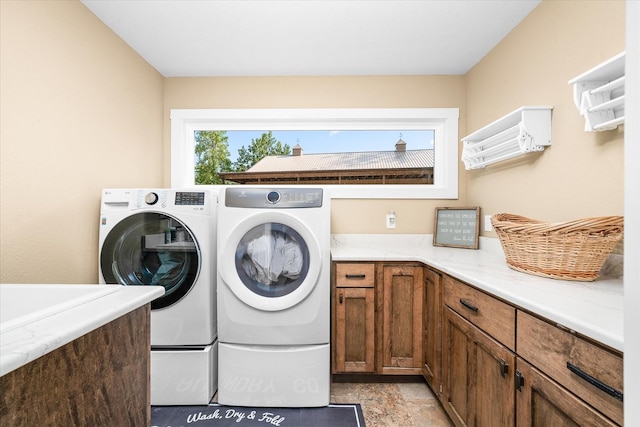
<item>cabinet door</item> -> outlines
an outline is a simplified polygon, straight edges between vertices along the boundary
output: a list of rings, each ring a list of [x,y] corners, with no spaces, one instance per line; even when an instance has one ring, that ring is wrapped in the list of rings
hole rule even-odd
[[[441,331],[442,325],[442,278],[440,274],[426,267],[424,270],[423,337],[423,376],[434,392],[439,395],[441,394],[441,373],[442,351]]]
[[[516,394],[517,404],[516,410],[518,427],[576,426],[612,426],[616,425],[548,377],[518,357],[517,363],[516,382],[517,390]]]
[[[375,308],[374,300],[375,296],[374,288],[335,288],[335,299],[335,358],[334,373],[361,372],[374,372],[375,368],[374,358],[375,352],[374,330],[375,324],[374,320]]]
[[[407,265],[382,265],[382,324],[381,361],[382,365],[380,371],[384,374],[409,374],[420,375],[422,371],[422,338],[423,330],[422,326],[423,282],[423,267]]]
[[[515,400],[514,373],[515,355],[505,347],[477,328],[446,306],[443,313],[443,405],[456,426],[478,426],[482,427],[513,426],[515,422]]]

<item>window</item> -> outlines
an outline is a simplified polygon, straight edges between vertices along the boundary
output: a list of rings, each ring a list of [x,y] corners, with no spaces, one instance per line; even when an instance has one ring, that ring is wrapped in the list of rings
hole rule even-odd
[[[171,185],[175,188],[195,187],[195,132],[204,130],[239,131],[262,130],[278,131],[289,130],[314,131],[322,130],[333,131],[384,130],[433,131],[434,167],[433,184],[379,185],[329,185],[332,198],[429,198],[456,199],[458,195],[458,109],[448,108],[444,109],[267,109],[261,110],[247,109],[229,110],[225,109],[171,110]],[[362,147],[362,151],[367,151],[368,147]]]

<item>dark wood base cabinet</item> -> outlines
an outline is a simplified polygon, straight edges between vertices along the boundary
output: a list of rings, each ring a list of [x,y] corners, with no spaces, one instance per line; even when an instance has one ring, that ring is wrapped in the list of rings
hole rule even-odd
[[[333,374],[363,373],[379,375],[422,375],[440,401],[454,424],[459,427],[512,427],[623,426],[623,354],[615,351],[477,288],[427,266],[408,262],[343,262],[334,264]]]
[[[149,380],[150,376],[150,337],[149,326],[150,306],[147,304],[49,353],[18,369],[0,377],[0,425],[15,427],[54,426],[148,426],[150,422]]]
[[[527,427],[570,426],[614,426],[623,424],[622,389],[622,357],[570,332],[452,278],[445,275],[443,295],[442,371],[443,391],[441,400],[445,409],[456,426],[508,426]],[[568,369],[570,365],[580,366],[580,374],[576,374],[576,368]]]
[[[422,371],[422,353],[423,266],[412,263],[396,263],[350,262],[348,263],[334,263],[332,294],[333,307],[332,322],[332,373],[337,374],[363,373],[381,375],[420,375]]]
[[[444,408],[457,426],[513,426],[515,422],[514,411],[515,404],[514,375],[515,357],[513,353],[446,306],[444,310],[443,351],[443,362],[444,380],[442,401]]]
[[[542,372],[565,390],[569,390],[571,397],[575,396],[616,423],[623,425],[623,360],[621,355],[610,352],[564,329],[559,328],[529,314],[519,311],[517,322],[518,355],[536,368],[533,374],[534,379],[536,371]],[[610,425],[605,422],[585,425]],[[524,386],[528,383],[524,376]]]
[[[333,265],[333,274],[332,299],[333,303],[332,328],[332,373],[375,373],[375,263],[339,263]]]
[[[577,427],[582,426],[616,426],[616,424],[606,418],[545,375],[521,359],[518,359],[516,373],[517,427],[525,427],[538,426],[542,427],[549,426]]]

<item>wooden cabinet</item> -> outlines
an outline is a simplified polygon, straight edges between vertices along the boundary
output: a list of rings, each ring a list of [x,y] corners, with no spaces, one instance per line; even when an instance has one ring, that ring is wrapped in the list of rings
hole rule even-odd
[[[443,276],[443,370],[442,374],[443,392],[441,398],[444,407],[457,426],[581,426],[600,426],[623,425],[623,373],[621,356],[582,338],[556,325],[551,324],[448,276]]]
[[[335,267],[335,273],[333,337],[333,373],[373,373],[375,369],[375,263],[337,263]]]
[[[411,374],[420,375],[422,371],[422,341],[423,285],[423,267],[419,265],[393,264],[380,263],[378,275],[380,285],[378,292],[382,295],[379,299],[380,315],[378,320],[382,334],[379,346],[378,372],[384,374]]]
[[[332,335],[333,373],[358,373],[423,376],[457,426],[607,426],[623,424],[623,360],[621,354],[535,316],[514,305],[420,263],[404,262],[334,262]]]
[[[516,375],[517,427],[524,427],[537,426],[541,427],[552,426],[612,426],[616,425],[580,399],[522,359],[518,358]]]
[[[442,361],[442,275],[436,271],[425,267],[424,270],[423,333],[423,362],[422,373],[426,381],[436,395],[440,395],[442,391],[441,383]]]
[[[492,329],[507,322],[516,312],[508,310],[509,306],[500,307],[501,302],[493,299],[485,300],[486,294],[476,295],[475,290],[446,276],[444,294],[445,306],[443,312],[443,388],[442,401],[446,411],[457,426],[513,426],[515,422],[515,400],[514,377],[515,355],[510,349],[480,328],[479,324]],[[508,341],[513,342],[515,322],[505,331],[500,330],[500,334],[506,337]],[[504,309],[507,319],[492,318],[501,312],[500,308]]]
[[[585,340],[565,330],[559,328],[519,310],[517,324],[518,355],[527,361],[576,396],[619,424],[623,424],[623,361],[622,357]],[[527,376],[523,373],[523,381],[525,386],[529,383]],[[591,425],[607,425],[607,423],[587,423]],[[576,398],[572,396],[567,398],[568,402]]]
[[[400,375],[409,374],[421,375],[422,369],[422,339],[423,267],[417,264],[357,263],[334,263],[333,306],[333,373],[367,373]]]

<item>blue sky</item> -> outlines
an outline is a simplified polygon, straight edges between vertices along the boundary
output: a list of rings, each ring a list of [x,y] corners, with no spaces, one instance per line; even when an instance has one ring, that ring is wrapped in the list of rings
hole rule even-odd
[[[301,146],[304,154],[343,152],[372,151],[391,151],[395,149],[395,145],[400,137],[407,143],[407,150],[424,149],[433,149],[434,135],[432,130],[413,130],[339,131],[330,131],[324,130],[316,131],[294,130],[272,131],[272,135],[283,144],[288,144],[292,149],[297,143]],[[235,161],[237,154],[237,150],[243,146],[248,147],[252,139],[256,139],[268,131],[227,131],[231,161]]]

